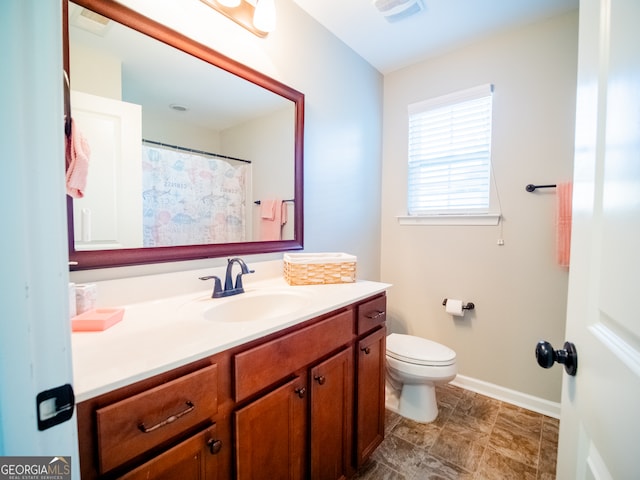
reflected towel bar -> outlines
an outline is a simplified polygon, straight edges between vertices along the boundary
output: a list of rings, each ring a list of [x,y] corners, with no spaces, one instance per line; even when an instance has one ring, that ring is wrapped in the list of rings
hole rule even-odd
[[[292,203],[296,200],[292,199],[288,199],[286,200],[281,200],[284,202],[290,202]],[[254,204],[259,205],[261,204],[261,200],[258,200],[254,201]]]
[[[542,188],[554,188],[557,186],[554,184],[545,185],[541,185],[528,184],[525,188],[527,192],[533,192],[537,189]]]

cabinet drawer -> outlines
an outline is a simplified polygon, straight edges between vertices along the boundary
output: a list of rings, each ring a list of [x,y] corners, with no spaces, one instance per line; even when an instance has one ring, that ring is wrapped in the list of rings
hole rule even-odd
[[[358,310],[358,334],[364,333],[378,326],[386,320],[386,296],[381,296],[359,305]]]
[[[148,450],[213,417],[217,411],[217,365],[212,365],[116,403],[96,410],[98,453],[99,468],[101,473],[105,473]]]
[[[353,310],[348,310],[315,324],[235,355],[235,395],[236,401],[240,401],[282,379],[330,352],[351,341],[353,337]]]

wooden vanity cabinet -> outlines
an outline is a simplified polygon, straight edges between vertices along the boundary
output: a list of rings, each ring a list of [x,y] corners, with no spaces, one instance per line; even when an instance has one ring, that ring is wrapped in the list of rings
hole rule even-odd
[[[216,424],[190,437],[174,447],[162,453],[148,462],[121,476],[121,480],[172,480],[181,479],[204,480],[218,480],[218,465],[216,451],[220,446],[220,441],[217,437]]]
[[[386,296],[380,295],[193,363],[79,403],[77,409],[82,480],[124,478],[129,480],[148,479],[201,479],[205,480],[258,479],[345,479],[354,475],[357,467],[363,464],[384,437],[384,384]]]
[[[380,295],[311,325],[244,351],[235,356],[234,371],[236,400],[244,405],[234,413],[237,480],[261,478],[329,480],[350,478],[384,439],[384,399],[386,320],[386,296]]]
[[[310,412],[310,478],[315,479],[341,479],[348,478],[353,472],[353,466],[351,461],[353,422],[353,350],[350,346],[311,369],[309,406]]]
[[[219,433],[225,434],[224,421],[220,430],[216,423],[222,398],[218,394],[219,385],[229,382],[220,378],[219,365],[214,358],[185,366],[79,403],[77,408],[81,475],[83,480],[101,478],[107,479],[118,478],[188,478],[214,480],[218,477],[220,447],[222,443]],[[227,455],[231,454],[230,443],[227,438]],[[184,470],[184,477],[177,474]]]
[[[385,350],[386,328],[382,327],[359,341],[357,345],[357,387],[356,410],[357,414],[356,425],[356,467],[362,466],[371,454],[384,438],[385,409],[384,405],[385,399]]]
[[[358,306],[358,340],[356,346],[356,427],[355,465],[361,467],[371,454],[384,438],[385,416],[385,377],[386,355],[386,297],[380,296]]]
[[[347,478],[352,472],[353,358],[354,310],[350,308],[291,333],[267,342],[235,356],[236,395],[238,400],[249,399],[249,403],[235,412],[236,471],[238,480],[265,478],[305,479],[310,478],[334,479]]]
[[[284,479],[344,479],[349,477],[354,469],[351,463],[352,441],[353,380],[353,357],[352,348],[348,347],[312,368],[308,372],[304,371],[288,382],[235,412],[236,458],[237,480],[245,480],[261,478]]]
[[[234,413],[236,479],[282,479],[293,480],[305,478],[305,451],[307,450],[306,437],[307,386],[306,375],[292,379]]]

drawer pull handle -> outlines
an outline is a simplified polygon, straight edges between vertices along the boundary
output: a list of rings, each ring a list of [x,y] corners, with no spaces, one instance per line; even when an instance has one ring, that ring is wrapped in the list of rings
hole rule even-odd
[[[367,347],[361,347],[361,351],[363,351],[366,355],[370,354],[371,350],[370,347],[366,346]]]
[[[381,310],[376,310],[375,312],[371,312],[366,314],[365,316],[368,318],[373,320],[385,315],[385,311]]]
[[[151,427],[146,427],[143,422],[139,424],[138,427],[143,433],[149,433],[154,431],[162,427],[172,423],[181,417],[189,413],[195,409],[195,405],[190,401],[186,401],[187,408],[177,414],[170,416],[164,420],[155,425]]]
[[[222,447],[222,442],[221,440],[209,439],[207,442],[211,454],[215,454],[219,453]]]
[[[304,397],[306,393],[306,388],[302,387],[298,387],[300,388],[296,388],[294,391],[300,398],[304,398]]]
[[[325,376],[321,375],[317,375],[313,378],[321,385],[323,385],[324,384],[326,380]]]

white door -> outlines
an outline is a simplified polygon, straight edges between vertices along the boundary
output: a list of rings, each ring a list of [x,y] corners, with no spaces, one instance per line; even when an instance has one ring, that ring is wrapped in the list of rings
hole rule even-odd
[[[566,338],[575,344],[578,356],[578,368],[576,377],[565,375],[563,384],[557,479],[640,479],[640,2],[636,0],[581,0],[573,212],[573,230]]]
[[[73,207],[74,216],[75,250],[86,250],[128,248],[139,248],[143,246],[142,175],[142,111],[139,105],[76,91],[71,91],[71,106],[75,125],[87,140],[91,151],[85,196],[74,200]]]
[[[69,398],[56,403],[53,397],[42,402],[41,409],[36,406],[36,395],[72,383],[71,340],[69,317],[64,168],[64,147],[61,1],[3,0],[0,4],[0,44],[5,46],[0,65],[0,99],[2,119],[0,133],[2,156],[0,164],[0,401],[0,463],[11,462],[4,457],[23,456],[47,457],[56,462],[62,461],[53,457],[71,457],[73,478],[78,478],[77,429],[75,416],[59,424],[52,424],[74,413]],[[63,415],[56,418],[57,410]]]

